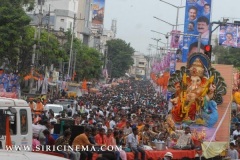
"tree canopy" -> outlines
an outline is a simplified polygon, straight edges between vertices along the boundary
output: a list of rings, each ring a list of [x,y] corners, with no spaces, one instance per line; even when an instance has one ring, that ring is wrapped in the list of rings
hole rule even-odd
[[[20,47],[22,43],[22,39],[26,36],[27,32],[27,28],[29,24],[30,20],[30,19],[26,14],[22,8],[21,2],[23,3],[24,2],[25,4],[25,1],[17,1],[18,0],[12,1],[5,0],[1,2],[0,3],[0,47],[0,55],[3,61],[6,57],[12,64],[16,65],[19,53],[19,47]]]
[[[62,71],[62,67],[63,63],[68,63],[69,59],[70,48],[72,33],[71,35],[71,31],[63,32],[60,38],[55,31],[50,30],[50,32],[43,28],[39,29],[35,27],[29,25],[31,19],[26,13],[23,8],[30,10],[34,7],[35,0],[5,0],[0,2],[0,57],[1,55],[0,63],[0,67],[4,62],[7,64],[4,69],[8,68],[10,72],[14,72],[18,71],[22,76],[29,74],[31,69],[32,61],[32,56],[35,50],[35,69],[40,73],[44,74],[44,66],[48,67],[52,65],[60,71]],[[84,78],[96,78],[100,77],[101,71],[101,58],[100,53],[96,50],[83,45],[81,41],[74,37],[73,46],[73,52],[76,53],[76,66],[77,80],[80,80]],[[36,50],[33,49],[34,44],[36,45]],[[63,38],[64,42],[60,40]]]
[[[73,55],[77,54],[76,55],[76,60],[75,71],[76,73],[75,80],[79,81],[85,79],[100,78],[101,72],[102,60],[101,56],[102,56],[100,52],[93,48],[88,47],[84,45],[83,44],[79,39],[75,38],[74,37],[73,44]],[[72,33],[68,32],[67,33],[68,40],[66,44],[65,42],[64,48],[65,52],[70,53],[70,47],[71,43],[70,37],[71,39],[71,34]],[[74,65],[75,64],[71,65],[74,66]]]
[[[107,44],[108,50],[106,55],[107,63],[108,74],[113,78],[118,78],[125,75],[126,72],[130,67],[133,63],[133,59],[132,57],[134,53],[134,50],[128,42],[127,44],[124,40],[118,39],[112,39],[114,40],[107,41]]]
[[[213,52],[216,56],[216,63],[221,64],[233,65],[235,67],[239,69],[240,69],[240,48],[225,47],[223,46],[216,45],[213,49]],[[215,43],[217,44],[218,40],[216,40]]]

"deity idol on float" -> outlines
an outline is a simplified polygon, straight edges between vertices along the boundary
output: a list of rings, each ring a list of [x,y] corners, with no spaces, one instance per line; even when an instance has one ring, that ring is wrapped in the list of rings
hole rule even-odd
[[[226,85],[224,81],[219,72],[212,68],[210,60],[207,56],[203,54],[195,53],[188,58],[187,67],[183,66],[181,69],[172,74],[169,80],[168,90],[174,94],[171,100],[173,107],[171,112],[172,114],[172,119],[177,123],[187,123],[201,125],[208,127],[212,127],[217,123],[218,117],[217,105],[222,103],[222,96],[226,94]]]

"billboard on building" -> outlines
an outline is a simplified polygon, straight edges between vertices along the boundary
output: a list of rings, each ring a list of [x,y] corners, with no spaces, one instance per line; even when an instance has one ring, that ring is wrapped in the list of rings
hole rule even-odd
[[[186,3],[185,17],[184,30],[183,42],[182,53],[182,62],[187,62],[187,58],[193,53],[198,51],[197,50],[199,36],[201,33],[201,41],[200,52],[202,52],[203,54],[204,49],[204,45],[208,44],[210,31],[209,32],[210,26],[211,6],[211,0],[187,0]]]
[[[92,14],[92,27],[94,28],[98,28],[102,27],[104,18],[105,1],[106,0],[93,0],[92,9],[93,13]]]
[[[219,45],[233,47],[240,47],[240,37],[238,36],[239,30],[237,29],[240,29],[237,25],[231,24],[226,24],[228,25],[220,26],[219,37]]]

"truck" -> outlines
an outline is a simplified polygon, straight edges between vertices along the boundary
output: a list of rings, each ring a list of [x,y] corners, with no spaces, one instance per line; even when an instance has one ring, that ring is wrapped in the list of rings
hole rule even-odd
[[[0,155],[1,159],[8,160],[14,160],[31,159],[40,160],[44,159],[55,160],[66,160],[66,158],[59,157],[59,155],[51,154],[47,152],[32,152],[32,142],[33,136],[32,138],[33,133],[32,128],[32,115],[31,110],[28,104],[25,100],[8,98],[0,97],[0,123],[1,121],[0,130]],[[8,143],[10,139],[10,144]]]
[[[11,145],[21,147],[26,146],[31,146],[32,144],[32,134],[33,136],[32,129],[32,119],[31,110],[28,104],[25,100],[8,98],[0,97],[0,121],[2,125],[0,125],[0,149],[4,149],[6,145],[7,134],[6,133],[10,132]],[[9,125],[9,129],[7,132],[6,127],[8,125]],[[29,151],[31,151],[30,148]]]

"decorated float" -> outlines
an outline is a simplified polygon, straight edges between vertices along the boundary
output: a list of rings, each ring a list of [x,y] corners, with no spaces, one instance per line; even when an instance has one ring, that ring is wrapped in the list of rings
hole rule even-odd
[[[183,62],[180,66],[176,67],[179,68],[175,73],[171,74],[169,79],[168,86],[168,90],[173,94],[170,100],[172,104],[171,116],[175,124],[176,128],[180,128],[183,126],[190,126],[192,133],[192,138],[196,146],[202,147],[204,156],[209,158],[209,149],[211,149],[211,152],[216,156],[226,149],[228,144],[229,138],[229,124],[230,120],[229,118],[230,112],[231,96],[230,94],[226,95],[227,93],[227,86],[231,81],[231,76],[228,77],[228,73],[230,76],[233,68],[230,66],[218,65],[212,66],[210,60],[207,56],[203,54],[195,53],[189,57],[186,66]],[[223,77],[226,77],[228,80],[227,85]],[[218,145],[218,151],[212,149]],[[217,67],[221,72],[214,68]],[[223,95],[225,99],[223,101]]]
[[[182,66],[180,70],[178,70],[170,77],[168,85],[168,90],[174,93],[174,97],[170,100],[174,106],[172,110],[172,117],[175,122],[178,123],[194,124],[209,127],[213,127],[217,123],[218,119],[217,105],[222,104],[223,101],[222,96],[226,94],[226,85],[220,73],[215,69],[211,65],[210,61],[206,55],[200,54],[195,54],[190,57],[188,61],[187,66]]]

